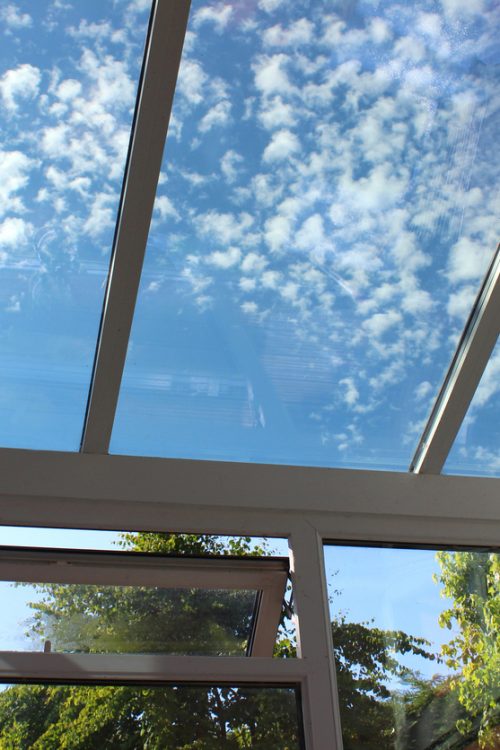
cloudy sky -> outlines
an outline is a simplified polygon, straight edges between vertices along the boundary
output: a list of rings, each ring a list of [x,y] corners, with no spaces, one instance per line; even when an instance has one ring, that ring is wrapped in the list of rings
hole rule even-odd
[[[120,453],[335,466],[406,469],[496,243],[499,196],[495,150],[499,95],[498,10],[493,0],[433,0],[405,3],[371,0],[238,0],[220,3],[194,0],[165,153],[137,310],[111,449]],[[140,0],[1,2],[0,84],[2,139],[0,147],[0,349],[4,363],[0,396],[1,440],[4,445],[71,450],[78,448],[148,14],[148,3]],[[497,350],[454,450],[449,471],[500,472],[498,413],[500,354]]]

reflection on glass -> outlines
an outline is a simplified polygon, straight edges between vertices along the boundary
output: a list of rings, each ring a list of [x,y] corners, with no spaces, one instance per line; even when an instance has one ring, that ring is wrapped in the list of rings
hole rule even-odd
[[[337,670],[344,750],[480,750],[497,750],[500,744],[500,554],[484,552],[439,552],[419,550],[353,548],[328,546],[325,555],[330,592],[333,644]]]
[[[100,0],[54,2],[50,0],[11,3],[1,0],[0,9],[0,442],[2,446],[74,450],[79,444],[95,348],[143,48],[148,19],[148,2]]]
[[[35,747],[69,747],[73,750],[132,748],[138,750],[234,750],[238,748],[252,748],[256,750],[301,750],[302,746],[297,692],[292,688],[202,687],[173,686],[163,687],[61,686],[37,684],[9,686],[0,693],[0,746],[20,750],[30,750]]]
[[[496,208],[499,198],[498,162],[491,158],[496,142],[498,89],[498,4],[493,0],[469,3],[385,0],[374,3],[263,0],[221,4],[194,0],[192,8],[138,304],[112,443],[113,452],[283,463],[407,468],[418,436],[496,242]]]
[[[449,456],[445,465],[445,473],[458,474],[500,476],[500,344],[498,341],[489,361]]]
[[[0,650],[69,652],[74,653],[155,653],[201,655],[244,655],[252,630],[256,591],[246,591],[164,589],[156,587],[139,587],[66,584],[15,584],[0,582],[1,599],[11,604],[0,616]],[[16,586],[14,594],[8,590]]]

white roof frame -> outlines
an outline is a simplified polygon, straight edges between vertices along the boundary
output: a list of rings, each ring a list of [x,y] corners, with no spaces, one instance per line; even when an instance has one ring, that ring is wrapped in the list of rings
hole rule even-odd
[[[495,345],[500,331],[500,244],[490,265],[470,314],[456,351],[419,442],[410,467],[411,472],[424,474],[439,474],[445,463]]]
[[[402,473],[198,461],[3,449],[0,453],[0,523],[9,525],[132,530],[161,530],[224,534],[246,534],[286,536],[306,518],[324,538],[432,544],[464,544],[495,545],[500,538],[500,504],[498,498],[498,479]]]
[[[190,0],[154,0],[132,132],[130,148],[126,167],[107,288],[81,445],[81,451],[92,453],[106,453],[109,445],[125,361],[159,175],[189,12]]]

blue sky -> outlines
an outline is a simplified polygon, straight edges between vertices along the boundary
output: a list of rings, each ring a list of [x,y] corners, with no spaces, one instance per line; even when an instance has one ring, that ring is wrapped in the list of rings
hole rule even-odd
[[[111,450],[118,453],[405,470],[497,241],[498,167],[493,155],[498,114],[498,5],[492,0],[422,0],[418,2],[238,0],[225,2],[193,2]],[[2,137],[0,153],[0,352],[3,363],[0,394],[0,442],[5,446],[75,450],[79,443],[148,14],[145,0],[1,2],[0,86]],[[499,473],[498,415],[500,352],[496,351],[449,467],[452,472]]]

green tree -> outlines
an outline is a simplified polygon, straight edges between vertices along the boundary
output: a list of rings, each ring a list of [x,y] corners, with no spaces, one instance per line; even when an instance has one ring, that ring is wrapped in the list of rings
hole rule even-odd
[[[457,692],[459,701],[468,713],[467,717],[458,720],[457,726],[464,735],[473,729],[475,719],[479,719],[479,742],[481,747],[496,750],[500,747],[500,554],[465,551],[461,552],[438,552],[437,556],[440,566],[440,573],[435,579],[443,585],[442,593],[453,602],[440,616],[440,625],[450,629],[455,625],[459,631],[442,650],[448,667],[457,672],[450,682],[451,688]]]
[[[343,616],[332,622],[332,634],[337,673],[337,680],[345,750],[378,750],[398,747],[397,717],[404,709],[402,699],[395,691],[390,689],[389,683],[396,681],[400,683],[413,683],[415,676],[412,671],[400,663],[400,657],[409,653],[434,661],[435,655],[428,651],[429,644],[425,639],[413,637],[401,631],[388,631],[374,627],[369,623],[350,623]]]

